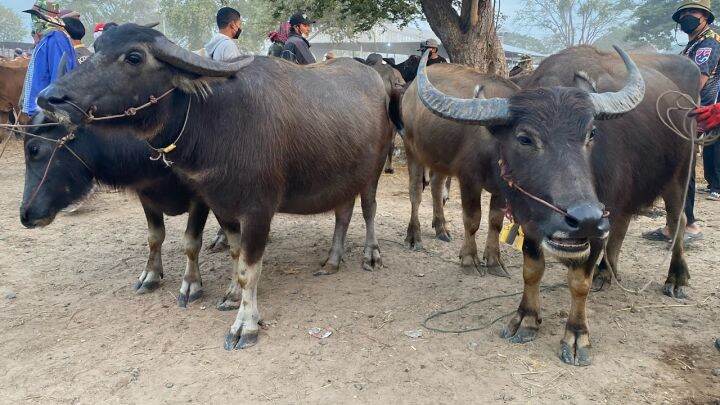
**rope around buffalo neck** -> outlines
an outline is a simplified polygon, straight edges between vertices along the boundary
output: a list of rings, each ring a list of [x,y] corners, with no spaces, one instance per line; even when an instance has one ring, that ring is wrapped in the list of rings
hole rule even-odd
[[[180,132],[174,141],[169,145],[163,148],[156,148],[151,145],[147,140],[145,142],[151,149],[157,153],[156,157],[151,155],[150,160],[155,161],[162,159],[163,163],[169,168],[173,163],[172,161],[168,160],[166,154],[171,152],[176,149],[178,143],[185,131],[189,116],[191,107],[192,97],[189,97],[188,104],[184,121]]]

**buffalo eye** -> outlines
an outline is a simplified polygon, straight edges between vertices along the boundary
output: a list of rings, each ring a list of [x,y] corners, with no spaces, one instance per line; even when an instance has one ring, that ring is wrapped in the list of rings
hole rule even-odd
[[[143,57],[141,53],[139,52],[131,52],[126,55],[125,60],[128,64],[135,66],[140,65],[143,61]]]
[[[36,158],[38,156],[40,149],[38,145],[36,144],[32,144],[28,146],[27,151],[28,155],[32,160],[32,158]]]
[[[517,142],[524,146],[534,146],[535,142],[534,142],[533,138],[525,134],[520,134],[516,136],[516,138]]]
[[[595,138],[598,132],[597,128],[596,127],[592,127],[594,128],[589,132],[588,137],[588,142],[592,142]]]

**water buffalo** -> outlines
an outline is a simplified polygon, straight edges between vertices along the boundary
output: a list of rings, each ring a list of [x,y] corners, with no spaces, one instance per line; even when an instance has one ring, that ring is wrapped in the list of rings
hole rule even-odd
[[[492,275],[507,276],[500,256],[498,235],[502,226],[504,202],[500,196],[498,186],[493,182],[495,138],[484,127],[455,122],[438,117],[425,107],[417,96],[417,84],[413,83],[408,89],[402,100],[402,118],[405,134],[404,141],[408,164],[411,207],[411,214],[405,242],[411,248],[420,250],[422,238],[418,214],[421,201],[424,172],[422,167],[428,167],[433,173],[457,177],[459,182],[465,232],[464,243],[459,254],[463,271],[484,274],[486,270]],[[510,97],[519,88],[507,80],[497,78],[464,66],[442,63],[427,68],[428,74],[433,84],[442,91],[457,97],[471,98],[475,96],[474,89],[475,84],[484,84],[484,95],[495,97]],[[450,237],[443,210],[442,181],[434,175],[431,182],[433,205],[433,227],[439,240],[449,241]],[[481,220],[481,193],[484,188],[492,193],[489,217],[489,235],[487,239],[484,256],[485,266],[480,265],[475,238]]]
[[[95,133],[83,127],[76,129],[71,136],[66,126],[47,126],[34,129],[35,136],[24,136],[24,148],[26,169],[24,197],[20,213],[21,222],[28,228],[49,225],[60,210],[81,199],[90,192],[95,181],[114,187],[129,189],[138,195],[147,220],[149,255],[146,267],[140,275],[134,287],[138,294],[150,292],[157,288],[163,275],[163,269],[161,249],[165,236],[164,215],[174,216],[189,213],[185,235],[185,251],[187,262],[178,297],[178,306],[183,307],[202,296],[203,291],[199,268],[198,256],[202,243],[202,235],[209,209],[184,182],[161,162],[151,161],[152,151],[146,143],[119,131],[100,133]],[[61,148],[53,155],[53,151],[60,139],[67,139],[69,149]],[[225,309],[233,299],[229,297],[219,309]],[[227,295],[238,294],[232,284]],[[41,115],[35,118],[34,123],[43,122]],[[46,170],[45,180],[41,182]]]
[[[226,63],[207,60],[177,46],[157,31],[132,24],[125,24],[101,36],[96,43],[96,53],[85,63],[43,91],[39,98],[40,105],[61,119],[75,123],[90,121],[94,131],[123,128],[159,148],[162,156],[173,161],[172,170],[185,178],[213,211],[227,235],[236,278],[241,288],[241,304],[236,318],[225,338],[225,349],[244,348],[257,343],[260,317],[257,299],[257,286],[262,268],[262,260],[272,218],[278,212],[307,215],[335,210],[336,227],[330,252],[323,274],[336,273],[344,251],[344,242],[356,198],[359,194],[367,229],[362,268],[370,270],[382,264],[374,226],[376,188],[394,129],[388,111],[389,99],[379,75],[370,68],[348,59],[337,59],[309,66],[299,66],[277,58],[247,57]],[[106,121],[96,121],[89,117],[113,115],[149,101],[148,107]]]
[[[395,69],[382,59],[382,57],[378,54],[371,54],[363,63],[371,67],[380,75],[382,79],[389,97],[394,97],[399,98],[404,91],[405,82],[399,71]],[[390,150],[389,150],[384,170],[385,173],[394,173],[393,162],[393,157],[395,149],[394,145],[394,141],[391,141]]]
[[[577,47],[562,52],[545,60],[522,87],[507,97],[494,90],[487,92],[492,98],[469,99],[466,95],[446,95],[430,83],[423,61],[417,79],[417,93],[423,104],[436,114],[447,119],[486,126],[493,140],[475,152],[477,160],[486,160],[490,178],[507,203],[507,207],[525,231],[523,254],[524,293],[517,311],[501,334],[516,344],[533,340],[541,323],[539,284],[545,269],[544,258],[545,253],[555,256],[569,268],[568,281],[571,294],[571,307],[560,349],[560,358],[568,364],[585,365],[590,363],[590,340],[585,308],[595,266],[607,241],[606,262],[616,267],[619,250],[631,216],[660,196],[666,200],[671,230],[680,229],[676,242],[681,241],[684,219],[677,223],[673,220],[682,212],[684,184],[690,159],[689,144],[661,125],[655,111],[656,101],[665,90],[678,90],[697,98],[699,73],[690,60],[672,55],[637,55],[638,67],[628,55],[618,49],[621,58],[586,47]],[[681,297],[689,275],[681,242],[675,244],[665,291]],[[505,80],[488,78],[483,84],[487,90],[499,85],[507,89]],[[468,75],[467,87],[475,86],[474,75]]]

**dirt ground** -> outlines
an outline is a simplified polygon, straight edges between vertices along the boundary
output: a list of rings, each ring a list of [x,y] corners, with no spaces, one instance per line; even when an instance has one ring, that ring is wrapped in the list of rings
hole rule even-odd
[[[454,240],[449,244],[434,239],[429,191],[425,194],[421,214],[425,251],[413,252],[402,246],[409,213],[406,172],[403,167],[381,179],[377,225],[385,267],[373,273],[361,271],[364,226],[358,206],[350,228],[344,266],[336,276],[313,277],[331,242],[333,215],[305,217],[278,215],[274,221],[259,290],[260,309],[267,324],[256,347],[227,353],[222,347],[225,333],[235,314],[214,309],[229,280],[230,261],[226,253],[201,255],[205,297],[181,310],[175,303],[184,265],[183,244],[184,216],[169,219],[163,255],[166,274],[159,291],[137,296],[131,287],[146,262],[146,224],[140,205],[131,194],[100,192],[77,213],[60,215],[49,228],[25,230],[18,219],[24,172],[20,144],[12,143],[0,164],[0,403],[143,403],[442,403],[716,403],[720,398],[720,378],[711,372],[720,366],[720,353],[713,346],[714,338],[720,336],[719,203],[698,199],[698,217],[703,220],[705,240],[687,253],[692,277],[689,301],[679,302],[659,293],[667,270],[660,267],[665,255],[664,245],[641,240],[640,232],[663,224],[663,219],[638,218],[631,226],[620,260],[624,284],[632,289],[654,280],[644,295],[625,294],[618,286],[590,295],[588,307],[593,347],[593,365],[581,368],[564,365],[557,356],[569,304],[569,292],[564,288],[543,292],[543,322],[537,341],[514,346],[498,336],[502,321],[480,331],[461,334],[436,333],[422,328],[419,323],[433,311],[457,307],[469,301],[522,290],[521,255],[508,246],[502,248],[513,279],[463,275],[457,260],[463,227],[456,184],[446,210]],[[518,296],[482,302],[438,320],[435,325],[458,328],[480,326],[517,307]],[[542,284],[549,285],[565,281],[566,269],[551,263]],[[322,340],[308,334],[310,327],[330,328],[332,335]],[[212,219],[205,232],[205,242],[211,240],[218,226]],[[484,220],[477,237],[482,248],[487,225]],[[423,336],[412,338],[405,333],[420,330]]]

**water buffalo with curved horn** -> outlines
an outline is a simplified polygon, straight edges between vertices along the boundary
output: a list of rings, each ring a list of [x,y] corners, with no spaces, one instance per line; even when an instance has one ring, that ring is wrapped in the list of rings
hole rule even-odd
[[[394,128],[387,111],[390,102],[381,79],[371,68],[345,58],[308,66],[299,66],[277,58],[247,57],[226,63],[207,60],[177,46],[157,31],[132,24],[125,24],[103,35],[96,43],[96,52],[90,60],[43,91],[39,99],[40,106],[61,119],[75,123],[90,122],[94,132],[112,128],[123,128],[152,144],[163,158],[172,162],[172,170],[182,176],[210,207],[226,232],[241,294],[240,308],[225,340],[225,349],[244,348],[255,344],[258,338],[260,317],[257,294],[264,252],[272,219],[276,212],[307,215],[335,210],[336,224],[333,243],[322,274],[336,273],[344,251],[344,244],[356,197],[360,195],[366,226],[363,268],[370,270],[382,264],[374,226],[377,185]],[[150,106],[125,114],[121,113],[142,104]],[[97,117],[116,115],[120,117],[99,121]]]
[[[493,186],[498,188],[514,218],[522,225],[526,235],[523,246],[524,293],[517,311],[501,334],[513,342],[522,343],[535,339],[541,321],[539,286],[545,267],[544,254],[554,255],[569,268],[568,282],[571,293],[571,305],[559,357],[568,364],[585,365],[590,363],[590,340],[585,308],[595,266],[607,241],[606,263],[616,266],[619,249],[631,216],[660,196],[667,202],[668,218],[675,218],[682,211],[684,182],[690,157],[689,144],[661,125],[655,111],[655,102],[665,90],[678,90],[697,98],[699,73],[692,63],[684,58],[666,55],[637,55],[641,68],[618,47],[620,58],[586,47],[576,47],[546,59],[520,89],[507,96],[489,91],[490,98],[471,99],[466,96],[447,94],[431,84],[423,61],[416,80],[419,99],[432,112],[443,118],[486,127],[493,140],[475,152],[479,160],[485,159]],[[676,243],[665,288],[666,293],[683,296],[688,274],[682,243]],[[669,221],[672,230],[685,228],[682,221]],[[483,85],[505,83],[500,79],[488,79]],[[477,83],[467,80],[468,88]]]

